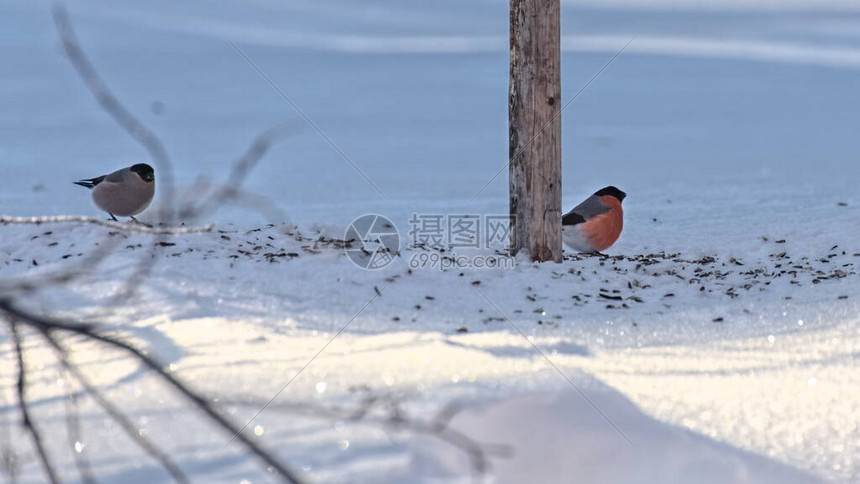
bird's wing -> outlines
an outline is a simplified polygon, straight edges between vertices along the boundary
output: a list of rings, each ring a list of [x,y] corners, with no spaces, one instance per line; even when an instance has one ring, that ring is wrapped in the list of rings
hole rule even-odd
[[[106,176],[102,176],[89,179],[84,179],[72,183],[92,189],[93,188],[104,180]]]
[[[575,207],[562,218],[562,225],[576,225],[584,222],[598,215],[608,212],[611,209],[603,204],[599,197],[593,195]]]
[[[123,168],[112,173],[108,175],[106,175],[105,180],[109,182],[118,183],[125,181],[127,176],[130,171],[130,168]]]
[[[572,211],[563,216],[562,221],[562,226],[570,226],[579,224],[584,222],[586,220],[582,216]]]

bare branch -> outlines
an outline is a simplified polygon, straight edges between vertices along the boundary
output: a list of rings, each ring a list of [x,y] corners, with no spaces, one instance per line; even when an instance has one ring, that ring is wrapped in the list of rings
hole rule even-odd
[[[67,352],[56,339],[50,330],[41,327],[40,331],[46,340],[54,349],[58,359],[64,368],[75,377],[87,393],[114,421],[118,423],[127,436],[156,461],[171,475],[176,482],[183,483],[189,483],[188,478],[173,460],[145,437],[141,435],[125,415],[96,389],[76,365],[72,364],[69,360]]]
[[[275,143],[284,139],[295,131],[293,126],[286,125],[284,126],[277,126],[266,131],[257,136],[243,155],[233,163],[231,172],[222,191],[227,194],[240,188],[244,183],[245,179],[267,153]]]
[[[8,299],[0,299],[0,311],[4,312],[14,320],[32,327],[41,332],[51,332],[57,330],[75,333],[105,344],[108,346],[124,350],[155,373],[160,378],[175,388],[179,393],[192,402],[206,415],[227,433],[234,435],[252,453],[273,469],[279,476],[287,482],[297,483],[302,482],[293,471],[271,454],[245,435],[239,432],[237,428],[223,416],[204,398],[195,393],[169,373],[165,371],[160,363],[131,345],[117,339],[103,335],[93,329],[91,325],[51,318],[29,313],[18,308]]]
[[[60,482],[51,460],[45,448],[40,431],[34,423],[31,416],[26,398],[26,378],[27,370],[20,336],[16,322],[16,318],[9,319],[9,326],[14,344],[18,364],[17,393],[19,408],[24,426],[30,434],[41,463],[44,473],[51,483],[56,484]]]
[[[171,209],[173,198],[173,177],[172,164],[161,140],[129,111],[110,90],[98,73],[80,46],[65,7],[58,3],[53,7],[53,16],[66,55],[92,94],[104,110],[136,141],[144,147],[157,167],[161,179],[166,187],[162,196],[161,214],[163,222],[173,220]]]
[[[174,186],[172,165],[164,145],[155,133],[148,128],[128,110],[110,90],[84,52],[79,43],[65,7],[58,3],[53,7],[53,15],[63,48],[68,59],[102,108],[136,141],[147,151],[158,170],[163,185],[159,213],[159,217],[162,222],[170,223],[174,218],[173,204],[174,196]],[[138,284],[144,279],[151,269],[152,264],[148,263],[142,257],[135,274],[126,284],[120,295],[125,297],[133,293]],[[160,236],[164,235],[160,230],[152,232]],[[150,257],[155,249],[153,245],[150,251]]]
[[[510,446],[480,442],[450,427],[450,420],[464,408],[453,403],[446,406],[433,418],[427,421],[409,417],[403,410],[403,396],[390,393],[379,393],[368,387],[355,388],[364,395],[355,406],[326,406],[310,403],[297,403],[293,402],[273,403],[268,408],[304,414],[312,417],[364,423],[403,432],[428,436],[440,440],[464,453],[469,459],[473,473],[480,477],[486,476],[490,469],[488,456],[507,457],[513,452]],[[229,399],[231,403],[258,406],[261,402],[245,399]]]
[[[221,205],[228,202],[235,203],[247,199],[251,205],[259,205],[262,200],[252,194],[242,193],[241,188],[249,174],[269,151],[274,144],[284,139],[293,132],[292,125],[274,127],[258,135],[253,141],[244,154],[233,163],[230,174],[222,185],[214,189],[211,194],[195,205],[191,203],[186,207],[179,210],[179,219],[193,219],[215,211]],[[280,213],[269,204],[266,204],[262,211],[271,214]]]
[[[133,346],[113,337],[102,334],[102,327],[40,315],[18,308],[12,295],[21,292],[37,293],[51,287],[68,287],[69,283],[94,272],[125,237],[120,234],[139,233],[154,235],[152,246],[140,256],[132,275],[127,278],[123,288],[105,307],[130,296],[152,271],[159,243],[169,236],[212,231],[212,225],[197,227],[173,226],[178,212],[191,219],[216,211],[223,203],[233,203],[252,207],[272,220],[285,218],[276,206],[259,196],[242,192],[241,188],[250,173],[275,143],[286,137],[288,131],[283,127],[274,128],[258,136],[244,154],[235,161],[229,177],[223,185],[215,186],[204,199],[183,209],[175,203],[172,166],[167,151],[158,136],[131,113],[110,90],[80,46],[65,8],[58,4],[53,9],[54,19],[66,56],[94,98],[116,123],[144,148],[158,169],[161,189],[159,220],[167,225],[124,224],[92,217],[67,216],[19,217],[0,215],[0,226],[11,224],[37,225],[58,223],[91,224],[114,230],[105,234],[105,240],[83,258],[56,271],[6,279],[0,285],[0,317],[6,315],[16,343],[15,347],[19,362],[18,401],[25,427],[32,437],[46,477],[50,482],[58,482],[58,477],[43,444],[41,435],[31,418],[26,400],[27,372],[21,342],[25,334],[18,329],[31,328],[42,334],[55,350],[63,367],[79,381],[87,394],[131,436],[134,441],[165,468],[177,482],[188,482],[187,478],[166,453],[137,433],[126,415],[86,379],[78,367],[69,360],[68,353],[57,338],[57,332],[71,333],[128,353],[189,400],[218,427],[231,434],[236,434],[236,427],[217,411],[207,400],[190,389],[168,372],[155,360]],[[300,482],[296,473],[246,435],[237,435],[244,446],[286,482]],[[76,400],[72,402],[72,408],[67,407],[67,423],[71,439],[81,432]],[[82,482],[95,482],[89,463],[76,457],[76,462]],[[4,461],[13,480],[15,476],[11,458]]]
[[[138,232],[151,234],[170,235],[210,232],[213,228],[212,224],[196,227],[167,227],[151,226],[141,223],[125,223],[93,217],[79,216],[51,216],[29,217],[20,217],[0,215],[0,224],[31,224],[36,225],[58,223],[94,224],[127,232]]]
[[[0,281],[0,290],[9,291],[31,291],[52,285],[69,283],[81,276],[92,272],[118,245],[118,240],[108,237],[91,253],[72,267],[65,267],[60,270],[37,275],[12,278]],[[154,227],[140,223],[124,223],[92,217],[78,216],[56,216],[20,217],[0,215],[0,225],[17,224],[37,225],[57,223],[92,224],[126,232],[134,232],[167,236],[210,232],[213,228],[213,224],[193,227]],[[129,288],[137,285],[147,275],[148,269],[139,267],[127,284],[125,290],[119,292],[118,296],[125,297],[133,291]],[[151,253],[146,257],[141,257],[141,265],[151,266]],[[152,249],[156,248],[162,240],[158,239],[152,245]],[[108,235],[116,235],[116,232],[109,232]]]
[[[14,439],[12,433],[13,426],[5,424],[6,416],[4,413],[3,418],[4,422],[0,426],[2,429],[0,436],[0,470],[6,477],[8,484],[16,484],[18,475],[21,465],[21,459],[16,451],[21,447]],[[0,402],[6,407],[6,394],[4,387],[0,392]],[[11,352],[4,349],[0,355],[0,359],[12,358]],[[6,322],[5,319],[0,318],[0,322]],[[11,420],[15,418],[10,415],[9,418]],[[6,365],[5,360],[0,364]],[[1,346],[5,347],[5,343]]]

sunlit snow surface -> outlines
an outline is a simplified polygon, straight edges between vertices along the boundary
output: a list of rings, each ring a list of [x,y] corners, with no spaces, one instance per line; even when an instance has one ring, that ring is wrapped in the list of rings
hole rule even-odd
[[[202,175],[218,179],[259,131],[283,121],[297,128],[248,179],[249,188],[270,198],[300,230],[234,208],[216,214],[214,233],[173,238],[155,250],[155,269],[132,301],[103,309],[153,244],[151,235],[109,235],[107,228],[66,226],[0,226],[0,277],[28,277],[74,264],[107,240],[117,240],[116,250],[90,278],[70,288],[26,300],[27,307],[104,323],[111,333],[135,341],[243,426],[345,326],[349,324],[245,431],[316,482],[422,482],[432,478],[470,483],[473,474],[463,452],[429,435],[382,426],[383,410],[360,422],[346,418],[368,393],[392,399],[415,421],[430,421],[452,401],[459,405],[451,427],[509,452],[491,459],[489,470],[501,482],[523,482],[523,474],[547,482],[709,482],[860,481],[860,381],[855,358],[860,350],[860,206],[856,127],[860,125],[860,35],[857,6],[850,2],[656,2],[563,2],[564,98],[569,99],[635,34],[638,39],[563,113],[565,208],[607,183],[628,191],[625,233],[605,258],[570,256],[562,265],[520,263],[514,270],[413,270],[406,267],[414,249],[378,273],[358,270],[329,239],[343,237],[347,222],[368,211],[391,216],[406,239],[410,213],[506,213],[506,172],[471,200],[502,166],[506,156],[507,2],[259,2],[69,3],[82,42],[113,89],[165,140],[182,186]],[[47,3],[11,1],[0,6],[0,50],[4,58],[0,88],[0,213],[16,215],[97,214],[86,191],[69,183],[144,160],[146,155],[99,110],[58,50]],[[266,482],[266,472],[167,388],[119,354],[70,338],[75,360],[132,418],[139,431],[165,446],[195,482]],[[28,337],[28,360],[35,372],[30,397],[66,481],[77,479],[72,452],[87,455],[101,482],[157,482],[168,479],[87,398],[80,401],[83,431],[76,444],[66,437],[64,394],[76,385],[56,368],[52,353]],[[43,480],[13,405],[14,352],[3,334],[0,446],[21,456],[23,483]],[[383,198],[234,51],[224,38],[234,41],[391,200]],[[618,431],[583,398],[577,388],[618,427]]]
[[[223,225],[217,233],[184,236],[156,249],[160,263],[133,302],[106,311],[94,309],[98,302],[109,300],[146,251],[150,236],[106,235],[106,228],[4,227],[4,272],[26,278],[54,268],[70,253],[72,262],[94,242],[120,238],[118,249],[96,276],[68,292],[51,292],[45,303],[64,312],[77,310],[140,342],[181,377],[217,400],[241,424],[248,420],[351,319],[349,325],[247,430],[321,480],[349,481],[360,468],[360,480],[422,480],[421,476],[471,475],[456,449],[403,431],[389,442],[379,426],[326,416],[301,405],[356,405],[366,388],[384,395],[393,392],[415,418],[430,418],[452,399],[464,405],[513,394],[551,391],[570,406],[537,404],[522,420],[541,426],[581,428],[588,443],[576,432],[555,432],[546,445],[568,449],[542,471],[572,472],[580,458],[594,466],[581,469],[597,482],[633,482],[657,455],[671,460],[652,462],[657,482],[686,482],[687,477],[715,465],[714,482],[770,482],[766,476],[792,475],[797,483],[810,479],[793,472],[658,424],[633,411],[627,398],[653,417],[826,477],[849,481],[856,474],[858,389],[856,366],[859,254],[840,248],[820,250],[800,243],[750,237],[745,257],[664,255],[569,258],[562,266],[521,263],[513,270],[410,270],[400,259],[379,273],[359,270],[325,237],[283,226],[249,230]],[[224,469],[205,462],[236,458],[222,434],[208,431],[188,408],[141,370],[79,343],[76,356],[113,397],[126,402],[149,435],[169,444],[202,480],[258,475],[248,460],[235,461]],[[502,477],[526,472],[541,438],[523,439],[505,418],[470,410],[453,421],[467,430],[495,428],[487,438],[479,431],[475,439],[513,446],[514,457],[501,460]],[[100,426],[104,417],[92,415],[86,435],[87,452],[107,474],[145,480],[158,473],[142,460],[135,470],[123,467],[122,457],[134,447],[116,445],[116,428]],[[31,394],[56,434],[63,435],[60,374],[50,365],[36,374],[46,383]],[[532,346],[532,342],[645,453],[637,453]],[[49,364],[48,352],[32,352],[31,361]],[[405,448],[417,453],[408,461]],[[796,273],[780,275],[783,266]],[[3,372],[11,379],[12,363]]]

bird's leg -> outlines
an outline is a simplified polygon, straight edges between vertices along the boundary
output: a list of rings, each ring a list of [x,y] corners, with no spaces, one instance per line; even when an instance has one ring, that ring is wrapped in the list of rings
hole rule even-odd
[[[110,219],[108,220],[117,221],[119,220],[111,213],[108,213],[110,217]]]
[[[132,216],[130,216],[131,221],[140,225],[142,225],[150,228],[154,227],[152,225],[144,222],[141,222],[134,217]]]

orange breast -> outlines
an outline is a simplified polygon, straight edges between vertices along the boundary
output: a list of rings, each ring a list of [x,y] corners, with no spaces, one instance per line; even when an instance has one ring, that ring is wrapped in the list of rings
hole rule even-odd
[[[591,246],[597,251],[602,251],[608,248],[616,242],[620,235],[623,228],[623,210],[620,203],[616,198],[609,196],[601,197],[603,203],[611,209],[608,212],[601,214],[590,219],[582,225],[583,234]]]

